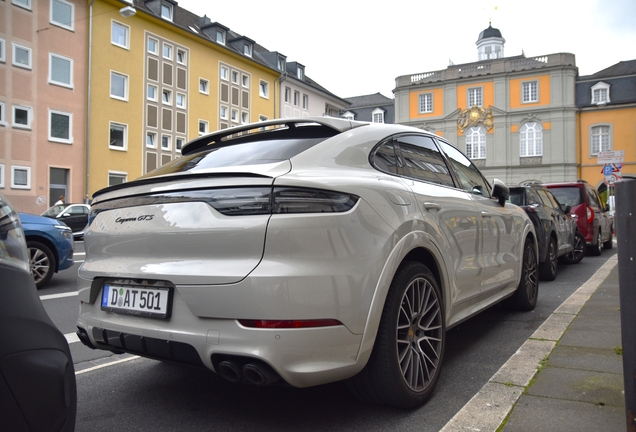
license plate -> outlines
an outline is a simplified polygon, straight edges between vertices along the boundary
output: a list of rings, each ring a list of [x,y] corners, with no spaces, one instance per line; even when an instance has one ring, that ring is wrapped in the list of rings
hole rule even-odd
[[[101,309],[107,311],[153,318],[166,319],[170,316],[171,302],[171,292],[170,288],[151,288],[143,286],[132,286],[104,284],[101,302]]]

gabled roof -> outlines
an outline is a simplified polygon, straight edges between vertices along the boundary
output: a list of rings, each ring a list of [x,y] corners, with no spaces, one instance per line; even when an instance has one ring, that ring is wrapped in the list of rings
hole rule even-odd
[[[636,75],[636,60],[630,60],[628,61],[622,61],[613,65],[594,74],[585,76],[578,77],[576,81],[591,80],[595,80],[622,77],[620,76]]]
[[[345,100],[351,103],[350,109],[360,108],[367,107],[373,107],[386,105],[390,105],[394,104],[394,99],[389,98],[384,96],[379,92],[374,94],[351,97],[345,98]]]

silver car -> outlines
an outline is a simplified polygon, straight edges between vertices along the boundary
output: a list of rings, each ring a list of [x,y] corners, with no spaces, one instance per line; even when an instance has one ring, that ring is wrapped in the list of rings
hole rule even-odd
[[[442,370],[446,330],[505,298],[517,309],[533,310],[538,296],[537,241],[532,223],[521,208],[505,203],[510,191],[496,179],[491,187],[468,158],[442,138],[415,128],[326,118],[294,118],[269,121],[223,130],[195,139],[183,147],[183,156],[132,182],[105,189],[95,194],[85,238],[86,258],[78,273],[80,309],[78,336],[89,347],[204,367],[231,381],[264,385],[281,381],[300,388],[344,380],[353,393],[364,400],[401,407],[417,407],[429,399]]]

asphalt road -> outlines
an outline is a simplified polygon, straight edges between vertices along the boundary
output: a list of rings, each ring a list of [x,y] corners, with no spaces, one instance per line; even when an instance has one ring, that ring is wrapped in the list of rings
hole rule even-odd
[[[79,308],[76,293],[76,275],[79,264],[54,276],[50,284],[39,292],[46,310],[60,330],[68,336],[77,373],[78,396],[77,431],[189,431],[298,431],[370,431],[401,430],[438,431],[452,418],[559,305],[593,274],[617,249],[605,250],[600,257],[586,256],[580,264],[570,266],[560,265],[556,281],[541,282],[537,308],[531,312],[511,311],[503,305],[495,306],[449,331],[442,374],[433,398],[424,406],[416,410],[408,411],[370,405],[358,401],[339,383],[304,389],[285,387],[257,387],[230,384],[208,372],[127,355],[120,356],[87,348],[73,338]],[[83,242],[76,242],[76,262],[84,259]]]

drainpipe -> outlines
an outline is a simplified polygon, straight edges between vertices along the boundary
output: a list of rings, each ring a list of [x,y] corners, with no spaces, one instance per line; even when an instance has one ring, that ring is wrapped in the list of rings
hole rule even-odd
[[[87,83],[87,112],[85,130],[85,204],[89,204],[89,183],[90,143],[91,105],[91,80],[92,58],[92,19],[93,17],[92,10],[95,0],[91,0],[89,7],[89,29],[88,52]]]

